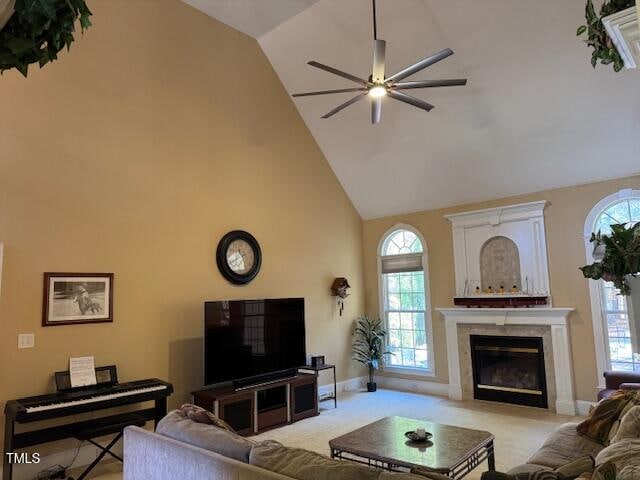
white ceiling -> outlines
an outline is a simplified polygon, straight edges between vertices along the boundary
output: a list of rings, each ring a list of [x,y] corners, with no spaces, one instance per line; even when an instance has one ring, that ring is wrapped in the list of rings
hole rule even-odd
[[[294,99],[295,104],[358,211],[366,219],[507,196],[640,173],[640,70],[615,73],[608,67],[591,68],[588,49],[574,34],[583,17],[585,0],[539,0],[532,2],[509,0],[378,0],[378,37],[387,40],[387,72],[394,72],[448,46],[457,54],[409,79],[469,78],[468,86],[408,92],[437,105],[430,113],[390,99],[384,99],[382,124],[371,125],[369,100],[361,101],[327,120],[320,119],[323,114],[349,98],[350,93]],[[246,13],[248,26],[254,23],[255,4],[289,18],[276,26],[261,25],[259,42],[289,93],[356,86],[348,81],[306,65],[307,60],[316,60],[365,78],[370,74],[372,61],[371,0],[320,0],[303,9],[302,3],[279,0],[236,1],[188,0],[192,3],[224,4],[224,11],[235,11],[237,24]],[[300,8],[292,15],[291,2]]]
[[[252,37],[257,38],[294,16],[318,1],[319,0],[182,0],[186,3],[240,31]]]

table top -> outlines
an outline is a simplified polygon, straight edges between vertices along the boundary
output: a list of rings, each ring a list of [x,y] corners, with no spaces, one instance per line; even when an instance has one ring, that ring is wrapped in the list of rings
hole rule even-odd
[[[434,471],[447,472],[477,451],[493,441],[494,437],[490,432],[451,426],[416,419],[395,416],[387,417],[329,441],[330,448],[364,457],[405,467],[425,467]],[[424,443],[412,443],[405,438],[404,433],[413,430],[420,427],[433,434],[431,441]]]
[[[315,366],[307,365],[299,367],[297,369],[302,370],[319,371],[333,368],[336,366],[332,364],[322,364],[324,365]]]

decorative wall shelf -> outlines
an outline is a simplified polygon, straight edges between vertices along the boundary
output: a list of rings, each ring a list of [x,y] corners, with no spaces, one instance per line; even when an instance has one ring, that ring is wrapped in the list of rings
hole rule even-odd
[[[602,19],[603,24],[622,58],[627,69],[636,69],[640,64],[640,1],[636,7],[632,7],[606,17]]]

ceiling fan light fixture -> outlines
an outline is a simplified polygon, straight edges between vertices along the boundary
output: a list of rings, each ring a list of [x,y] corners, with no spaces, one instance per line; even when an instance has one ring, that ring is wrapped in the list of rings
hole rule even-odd
[[[376,85],[369,89],[368,93],[371,97],[375,98],[379,98],[384,96],[388,93],[385,87],[381,85]]]

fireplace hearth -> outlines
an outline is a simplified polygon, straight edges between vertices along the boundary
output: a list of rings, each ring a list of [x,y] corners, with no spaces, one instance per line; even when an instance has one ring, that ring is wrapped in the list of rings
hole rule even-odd
[[[484,400],[543,408],[548,408],[543,342],[542,338],[536,337],[492,336],[470,335],[474,386],[474,398]]]

